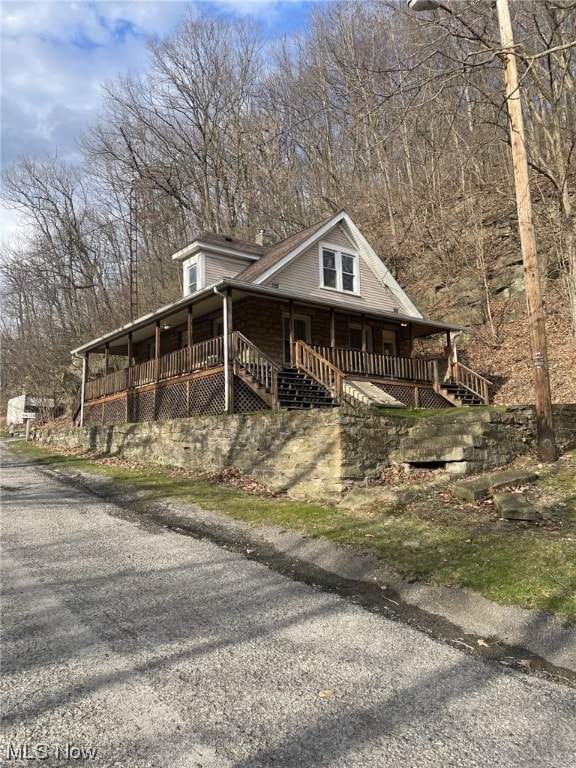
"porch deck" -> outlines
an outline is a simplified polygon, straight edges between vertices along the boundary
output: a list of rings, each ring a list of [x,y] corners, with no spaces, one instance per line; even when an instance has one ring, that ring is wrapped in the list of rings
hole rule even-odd
[[[73,418],[95,406],[102,405],[101,414],[95,421],[106,424],[106,411],[114,415],[114,421],[145,420],[138,416],[142,409],[130,407],[130,396],[141,395],[134,402],[143,400],[151,392],[157,401],[156,392],[161,390],[164,400],[182,403],[179,407],[164,406],[159,412],[156,406],[146,406],[142,414],[152,418],[168,418],[184,414],[198,413],[198,409],[191,406],[191,389],[203,392],[201,401],[210,403],[206,413],[238,410],[233,407],[235,388],[243,403],[239,410],[281,407],[278,389],[278,378],[282,369],[239,332],[234,332],[227,338],[220,336],[145,362],[115,371],[86,382],[82,406],[81,392],[74,405]],[[347,398],[344,384],[347,379],[362,378],[373,382],[408,406],[439,407],[442,398],[444,407],[463,404],[446,389],[446,382],[440,381],[440,361],[398,357],[358,350],[307,345],[300,340],[293,343],[291,365],[327,391],[334,405],[346,404]],[[451,364],[449,383],[470,393],[470,404],[488,403],[488,381],[460,364]],[[178,395],[167,393],[172,386],[186,385],[186,391],[180,388]],[[107,402],[118,404],[104,407]],[[120,406],[121,397],[126,401]]]

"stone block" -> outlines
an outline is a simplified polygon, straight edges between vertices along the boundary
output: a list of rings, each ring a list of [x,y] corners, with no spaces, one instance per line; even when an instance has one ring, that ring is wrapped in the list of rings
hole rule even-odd
[[[494,506],[502,518],[513,520],[536,522],[541,518],[539,511],[520,493],[500,493],[494,495]]]
[[[508,487],[515,487],[525,484],[535,482],[538,478],[538,474],[534,472],[519,470],[505,470],[503,471],[461,482],[453,486],[452,493],[459,499],[472,502],[481,500],[489,496],[495,491]]]

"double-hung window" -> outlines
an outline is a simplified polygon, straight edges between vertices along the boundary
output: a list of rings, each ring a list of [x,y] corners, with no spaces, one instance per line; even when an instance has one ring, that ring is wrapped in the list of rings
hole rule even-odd
[[[189,294],[195,293],[198,289],[198,265],[197,261],[193,261],[188,265],[187,270],[187,278],[186,293]]]
[[[348,293],[359,293],[358,286],[358,258],[356,254],[327,246],[321,246],[321,287]]]

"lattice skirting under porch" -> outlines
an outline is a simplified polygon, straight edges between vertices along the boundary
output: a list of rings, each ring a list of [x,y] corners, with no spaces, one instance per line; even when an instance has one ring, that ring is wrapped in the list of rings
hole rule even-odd
[[[212,375],[177,383],[163,385],[156,388],[128,393],[84,405],[84,422],[86,426],[109,424],[164,420],[197,416],[223,414],[225,406],[225,397],[224,374],[220,372]],[[268,409],[268,405],[241,380],[234,378],[234,413],[241,413]]]
[[[432,387],[426,386],[416,386],[412,385],[408,386],[399,384],[374,382],[377,387],[401,402],[409,408],[451,408],[451,404],[440,395],[436,393]]]

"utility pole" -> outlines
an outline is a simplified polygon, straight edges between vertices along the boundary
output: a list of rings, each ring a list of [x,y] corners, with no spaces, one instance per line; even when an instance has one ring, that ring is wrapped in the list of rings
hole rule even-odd
[[[541,293],[529,181],[528,165],[515,50],[508,0],[496,0],[496,4],[505,66],[505,85],[514,173],[519,230],[524,270],[524,276],[534,380],[538,447],[538,455],[543,462],[554,462],[558,458],[554,430],[548,362],[544,311]]]
[[[526,299],[534,382],[538,454],[542,462],[554,462],[557,458],[557,452],[554,429],[547,351],[544,310],[542,301],[529,181],[528,164],[515,49],[508,0],[496,0],[503,58],[505,65],[505,84],[508,115],[521,248],[523,262]],[[454,16],[454,12],[437,0],[407,0],[408,8],[417,11],[430,11],[441,9]]]

